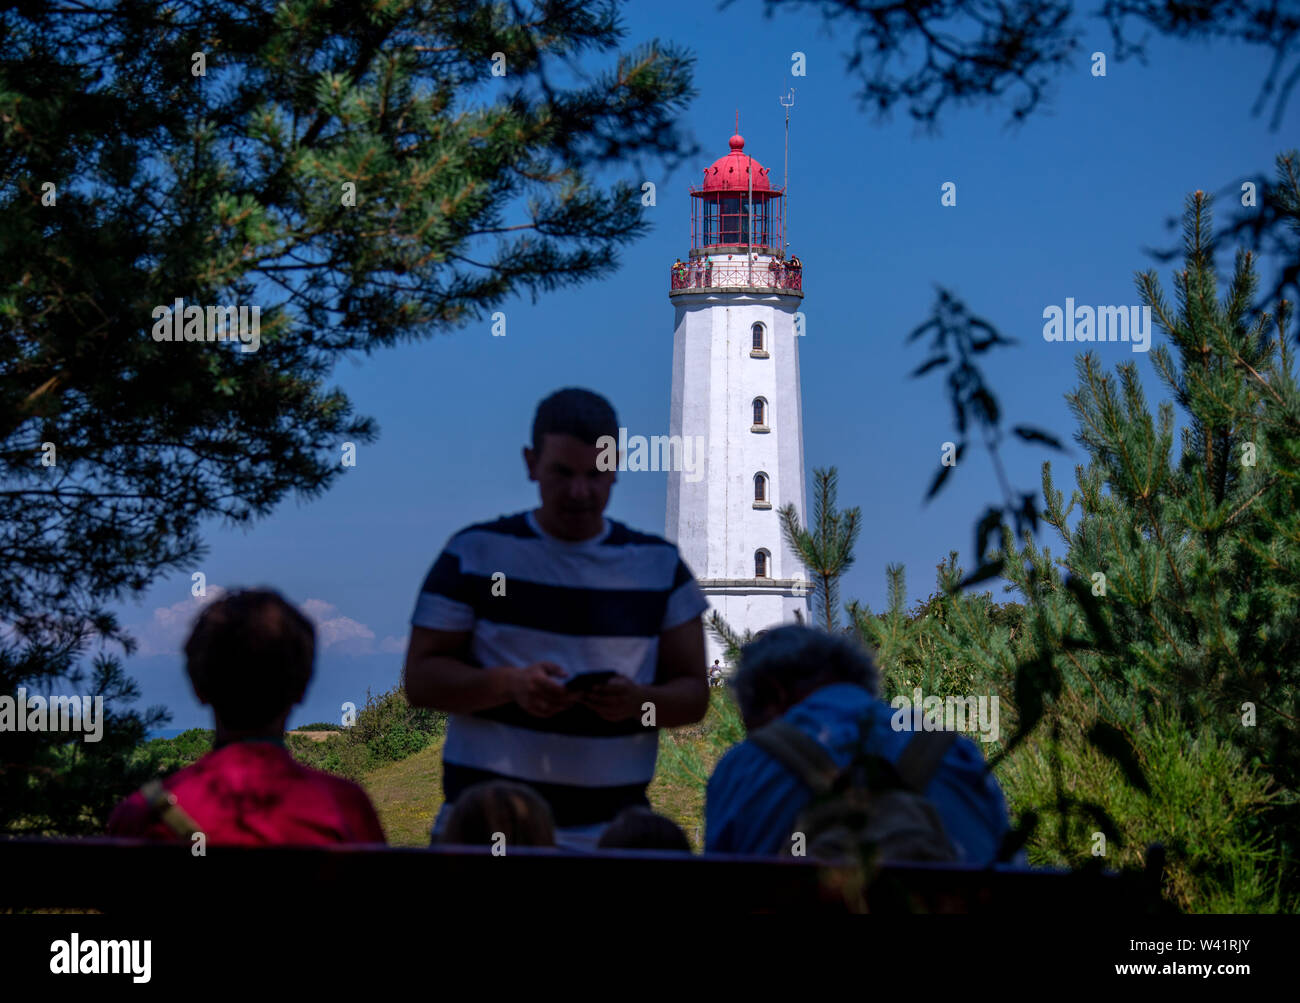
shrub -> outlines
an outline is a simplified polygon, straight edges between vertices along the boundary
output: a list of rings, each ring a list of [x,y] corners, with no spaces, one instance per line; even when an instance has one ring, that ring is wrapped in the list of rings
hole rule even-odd
[[[1190,736],[1185,725],[1168,714],[1137,731],[1137,745],[1144,758],[1149,794],[1127,783],[1116,763],[1084,739],[1085,730],[1074,726],[1058,728],[1056,740],[1037,734],[1013,751],[997,772],[1010,803],[1036,807],[1039,822],[1026,848],[1033,866],[1080,867],[1092,860],[1098,833],[1108,826],[1085,806],[1099,807],[1117,831],[1105,841],[1105,864],[1113,868],[1140,868],[1147,845],[1158,841],[1169,849],[1165,891],[1169,899],[1187,911],[1215,913],[1276,912],[1283,908],[1279,879],[1282,863],[1276,839],[1262,827],[1265,811],[1277,798],[1269,775],[1245,760],[1240,750],[1206,726]],[[1063,812],[1057,798],[1058,784],[1068,802]]]
[[[386,763],[398,761],[422,750],[437,737],[445,734],[446,713],[412,707],[406,699],[404,691],[400,685],[376,697],[368,691],[365,706],[359,710],[355,724],[349,727],[333,728],[338,733],[320,741],[290,733],[286,740],[297,759],[308,765],[358,781],[368,772]]]
[[[285,735],[286,747],[301,764],[359,781],[369,771],[385,763],[401,760],[423,749],[436,737],[445,733],[446,717],[444,713],[410,706],[399,686],[376,697],[368,692],[365,706],[358,712],[356,724],[350,728],[321,722],[307,726],[298,731],[331,731],[335,733],[321,742],[291,731]],[[168,775],[192,764],[212,749],[214,730],[193,728],[171,739],[155,739],[138,746],[133,763],[150,766],[154,775]]]
[[[215,733],[212,729],[191,728],[171,738],[157,738],[142,744],[138,750],[138,762],[148,762],[156,774],[166,776],[190,765],[212,750]]]

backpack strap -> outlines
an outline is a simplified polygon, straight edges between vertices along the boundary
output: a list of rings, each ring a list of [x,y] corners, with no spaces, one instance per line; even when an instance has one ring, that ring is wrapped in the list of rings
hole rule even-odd
[[[840,772],[840,768],[821,744],[790,722],[779,718],[749,734],[748,739],[792,772],[818,796],[830,790]]]
[[[792,772],[816,794],[823,794],[831,789],[841,770],[823,746],[801,729],[785,720],[779,718],[749,734],[748,739]],[[940,764],[957,737],[956,731],[940,730],[936,731],[918,731],[904,748],[895,766],[898,776],[907,787],[917,793],[924,793]]]
[[[175,795],[165,788],[161,780],[155,779],[143,785],[139,790],[149,809],[160,818],[162,822],[182,839],[188,841],[195,832],[201,831],[197,822],[179,806]]]
[[[947,752],[957,737],[955,730],[918,731],[904,748],[896,764],[897,772],[905,784],[916,793],[924,793]]]

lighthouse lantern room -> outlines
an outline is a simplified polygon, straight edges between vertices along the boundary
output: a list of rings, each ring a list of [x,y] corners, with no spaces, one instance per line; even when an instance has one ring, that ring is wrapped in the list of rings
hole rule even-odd
[[[782,191],[770,189],[769,171],[743,152],[744,140],[738,133],[730,139],[731,151],[705,170],[703,186],[691,186],[692,257],[697,257],[721,247],[748,248],[751,242],[750,226],[752,217],[754,247],[768,254],[782,250]]]

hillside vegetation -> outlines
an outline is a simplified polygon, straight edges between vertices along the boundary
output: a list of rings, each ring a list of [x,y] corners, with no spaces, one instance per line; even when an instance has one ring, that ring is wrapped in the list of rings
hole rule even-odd
[[[410,708],[400,687],[368,700],[353,727],[339,729],[337,734],[318,740],[294,732],[286,733],[286,744],[298,761],[357,781],[368,791],[391,845],[427,846],[432,823],[441,805],[441,756],[445,730],[445,714]],[[653,808],[681,824],[697,851],[703,847],[704,793],[708,777],[721,754],[744,735],[734,703],[724,689],[714,689],[707,718],[696,725],[662,732],[657,772],[648,792]],[[159,774],[166,775],[194,762],[212,748],[212,729],[191,729],[171,739],[156,739],[141,746],[138,755],[152,759]],[[328,724],[312,724],[298,730],[316,732],[333,729]]]

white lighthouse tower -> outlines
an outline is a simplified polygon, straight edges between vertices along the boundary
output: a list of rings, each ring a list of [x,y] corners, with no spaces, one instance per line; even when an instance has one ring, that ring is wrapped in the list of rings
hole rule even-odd
[[[730,152],[704,170],[703,185],[691,188],[691,245],[688,261],[673,264],[670,295],[675,311],[670,433],[703,444],[706,461],[702,478],[669,471],[666,536],[676,543],[712,605],[738,634],[807,618],[809,586],[803,566],[784,541],[778,512],[793,502],[802,522],[807,520],[798,346],[803,294],[802,264],[783,247],[784,191],[770,186],[767,169],[744,152],[744,139],[738,133],[730,138]],[[708,664],[724,656],[720,644],[708,634]]]

